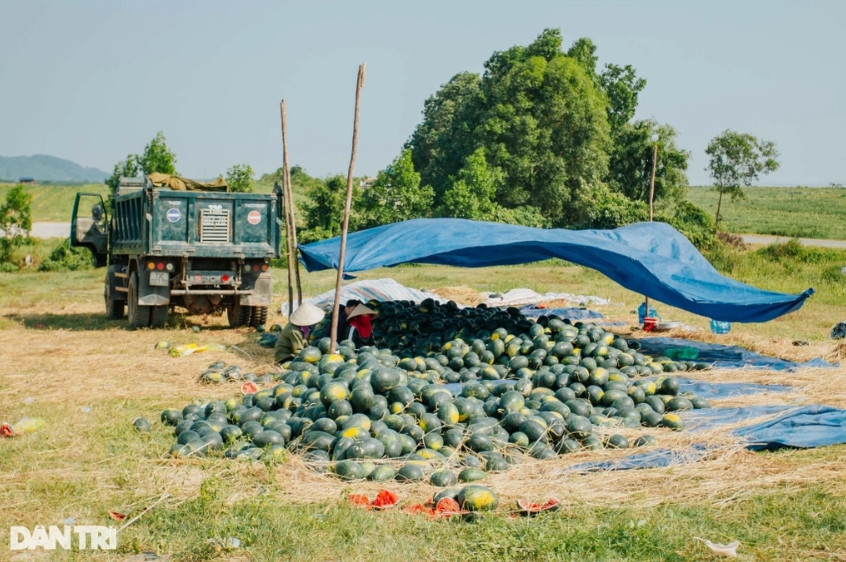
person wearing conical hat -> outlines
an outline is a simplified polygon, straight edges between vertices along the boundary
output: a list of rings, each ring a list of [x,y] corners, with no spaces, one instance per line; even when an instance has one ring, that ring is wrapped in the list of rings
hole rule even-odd
[[[312,327],[323,319],[325,315],[323,310],[309,303],[304,303],[290,315],[289,322],[280,333],[275,349],[275,361],[281,363],[290,360],[299,354],[306,346],[306,340]]]
[[[347,337],[355,343],[357,347],[359,346],[372,344],[372,320],[378,313],[363,304],[358,304],[354,309],[347,314],[347,321],[349,328]]]
[[[338,324],[336,334],[336,341],[340,342],[346,340],[349,336],[350,326],[347,319],[352,312],[358,305],[362,304],[360,300],[356,299],[349,299],[343,307],[339,307]]]

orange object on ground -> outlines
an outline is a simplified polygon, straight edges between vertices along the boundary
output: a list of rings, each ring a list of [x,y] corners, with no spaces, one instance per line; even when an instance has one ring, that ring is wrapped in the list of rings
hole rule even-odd
[[[369,510],[372,509],[384,509],[395,506],[399,500],[398,494],[382,488],[377,494],[376,498],[371,501],[365,494],[349,494],[348,499],[355,505]]]
[[[470,512],[461,509],[458,503],[453,498],[441,498],[434,507],[431,502],[425,504],[414,504],[403,509],[404,512],[415,515],[422,514],[427,515],[433,518],[447,518],[456,515],[463,515]]]
[[[371,507],[378,509],[382,509],[395,506],[398,503],[399,499],[398,495],[386,489],[381,489],[378,493],[376,497],[371,504]]]
[[[361,494],[351,494],[347,497],[353,504],[359,507],[363,507],[370,508],[370,502],[369,498],[365,495]]]
[[[525,500],[517,500],[517,505],[519,512],[523,515],[533,515],[543,511],[552,511],[557,510],[560,506],[560,501],[556,498],[552,497],[543,503],[536,503]]]

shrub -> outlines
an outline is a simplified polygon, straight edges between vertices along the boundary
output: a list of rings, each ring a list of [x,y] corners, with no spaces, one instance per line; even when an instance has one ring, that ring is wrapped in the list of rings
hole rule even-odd
[[[68,271],[87,270],[95,268],[91,252],[87,248],[74,247],[70,247],[70,240],[68,238],[53,250],[48,258],[40,263],[38,269],[40,271]]]

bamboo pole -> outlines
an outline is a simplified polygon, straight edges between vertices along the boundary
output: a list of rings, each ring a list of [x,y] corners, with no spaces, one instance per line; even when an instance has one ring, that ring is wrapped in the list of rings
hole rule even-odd
[[[348,171],[347,188],[339,253],[334,301],[333,305],[330,340],[330,349],[336,349],[337,332],[339,308],[339,301],[345,256],[345,250],[348,228],[353,186],[353,174],[356,155],[359,117],[360,94],[364,84],[366,64],[362,63],[359,68],[356,90],[354,120],[351,157]]]
[[[295,218],[295,213],[290,172],[290,168],[285,163],[285,174],[287,178],[288,196],[291,206],[291,229],[294,251],[294,261],[293,265],[295,282],[297,291],[297,298],[298,306],[302,305],[303,299],[298,254],[298,242]]]
[[[651,177],[649,199],[649,221],[652,222],[653,218],[653,208],[654,186],[656,173],[658,145],[657,146],[657,142],[654,147]]]
[[[287,185],[289,181],[287,170],[288,166],[287,155],[286,128],[286,115],[285,102],[283,99],[280,103],[281,129],[282,133],[283,151],[282,193],[285,230],[288,291],[288,314],[289,318],[293,310],[293,243],[291,227],[290,210],[293,203],[289,195],[289,190]]]
[[[657,158],[658,146],[656,142],[654,146],[652,168],[649,197],[649,221],[653,222],[653,209],[654,187],[657,163]],[[649,310],[649,297],[645,295],[645,311],[644,318],[650,317]]]

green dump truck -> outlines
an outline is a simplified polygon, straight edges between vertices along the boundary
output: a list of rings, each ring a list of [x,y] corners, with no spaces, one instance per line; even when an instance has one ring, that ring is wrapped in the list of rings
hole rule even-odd
[[[78,193],[74,203],[71,227],[71,245],[90,248],[99,265],[107,266],[104,289],[106,315],[110,319],[120,319],[127,315],[130,329],[148,327],[159,328],[165,325],[170,307],[182,307],[190,314],[207,314],[226,311],[230,327],[265,324],[271,299],[271,279],[270,260],[279,256],[282,200],[278,189],[271,194],[229,193],[225,184],[218,183],[215,191],[196,190],[191,187],[211,185],[187,180],[188,189],[173,189],[155,184],[149,177],[139,178],[122,178],[112,202],[111,216],[107,215],[105,203],[99,194]],[[179,181],[175,187],[185,188],[185,182]]]

